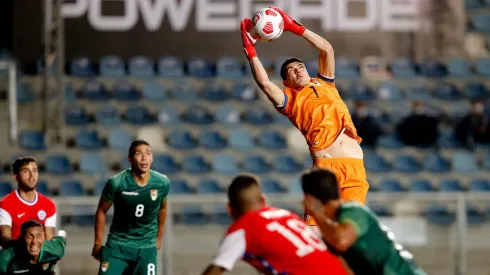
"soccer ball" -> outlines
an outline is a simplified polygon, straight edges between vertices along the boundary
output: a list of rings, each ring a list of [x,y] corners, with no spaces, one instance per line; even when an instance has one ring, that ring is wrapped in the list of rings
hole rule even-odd
[[[255,14],[252,20],[252,29],[251,34],[254,39],[266,41],[271,41],[276,39],[280,37],[283,32],[284,22],[282,16],[275,10],[271,8],[264,8],[259,12]]]

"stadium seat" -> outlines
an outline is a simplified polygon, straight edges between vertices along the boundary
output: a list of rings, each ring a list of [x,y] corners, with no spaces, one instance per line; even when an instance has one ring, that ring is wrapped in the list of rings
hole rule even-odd
[[[202,58],[195,57],[188,60],[187,64],[187,68],[190,75],[196,77],[204,77],[202,78],[210,77],[214,76],[213,65],[211,62],[206,60]]]
[[[198,155],[189,155],[184,157],[182,164],[183,171],[188,173],[195,174],[201,174],[210,172],[211,168],[210,166],[202,156]]]
[[[222,153],[217,155],[215,155],[213,160],[212,165],[213,170],[218,173],[223,175],[227,175],[231,176],[236,175],[239,171],[239,166],[237,161],[233,154],[227,153]]]
[[[240,82],[236,82],[232,87],[231,91],[232,95],[235,100],[247,102],[251,101],[255,101],[259,99],[257,88],[253,85],[249,83]]]
[[[212,81],[208,81],[204,86],[202,89],[201,94],[204,99],[217,102],[229,100],[230,96],[226,89],[224,85],[216,83],[217,82]]]
[[[212,113],[206,108],[201,106],[196,105],[192,105],[194,106],[190,106],[183,114],[183,117],[187,123],[198,125],[205,125],[212,124],[214,121],[214,117]]]
[[[303,192],[300,179],[299,177],[296,177],[289,181],[288,186],[288,193],[293,194],[303,194]]]
[[[1,181],[0,182],[0,197],[2,197],[2,198],[8,194],[14,190],[9,182]]]
[[[379,191],[382,192],[400,192],[404,191],[404,189],[399,181],[398,181],[394,179],[384,179],[383,181],[382,179],[379,185]]]
[[[172,179],[171,182],[170,189],[170,193],[173,194],[189,194],[194,193],[194,190],[193,189],[189,187],[189,185],[186,180],[180,179]]]
[[[423,212],[424,212],[425,217],[427,218],[429,222],[438,225],[442,225],[446,226],[451,224],[455,221],[455,217],[453,213],[449,212],[449,210],[444,206],[436,204],[432,204],[425,208]]]
[[[176,125],[180,124],[180,115],[172,105],[168,104],[163,106],[162,106],[158,112],[158,121],[160,124],[167,125]]]
[[[379,85],[377,89],[377,98],[384,100],[399,100],[403,99],[403,95],[402,95],[400,90],[396,83],[397,82],[384,82]]]
[[[396,170],[403,173],[411,173],[420,172],[422,169],[421,164],[413,157],[409,155],[397,155],[394,160],[394,166],[395,170]]]
[[[185,102],[187,104],[190,102],[194,102],[199,100],[199,95],[195,87],[190,83],[186,82],[181,82],[183,83],[176,83],[172,89],[171,92],[172,98],[182,102]]]
[[[233,129],[230,131],[229,138],[229,143],[232,148],[237,150],[244,151],[252,151],[255,147],[254,139],[253,138],[251,133],[248,129],[244,128],[239,128],[237,129]]]
[[[468,81],[464,87],[465,94],[466,94],[468,98],[473,99],[480,99],[487,98],[489,93],[489,91],[485,85],[483,83],[479,82],[470,81],[469,83]]]
[[[225,104],[224,105],[220,105],[216,111],[216,119],[219,123],[224,125],[225,126],[234,126],[242,122],[241,121],[240,113],[233,105]]]
[[[207,217],[200,206],[185,206],[181,211],[182,218],[182,222],[187,225],[202,225],[206,224],[208,220]]]
[[[482,211],[481,211],[477,208],[476,207],[471,205],[467,205],[467,224],[472,225],[477,225],[481,224],[485,221],[485,217]]]
[[[366,154],[365,156],[364,163],[365,167],[368,172],[380,173],[384,173],[389,172],[393,169],[391,164],[383,158],[383,156],[376,154]]]
[[[451,169],[451,165],[449,161],[440,155],[436,153],[426,153],[424,157],[423,164],[423,168],[428,171],[436,173],[449,172]]]
[[[217,180],[213,179],[204,179],[199,181],[197,189],[197,192],[201,194],[214,194],[223,193],[224,191]]]
[[[271,194],[282,193],[286,192],[285,188],[281,186],[281,185],[277,180],[271,179],[266,179],[261,181],[261,185],[262,191],[266,194]]]
[[[415,77],[416,75],[415,69],[414,65],[410,59],[402,57],[399,57],[394,60],[391,64],[391,70],[393,74],[396,78],[408,78]]]
[[[490,192],[490,181],[487,179],[482,178],[478,179],[472,179],[470,182],[470,186],[469,191],[481,192],[482,191]]]
[[[468,60],[466,58],[462,57],[454,57],[456,58],[451,58],[447,63],[447,69],[450,76],[455,77],[468,77],[472,75],[472,72],[470,68],[470,64]]]
[[[443,192],[456,192],[465,191],[465,190],[459,181],[455,179],[444,179],[440,182],[439,186],[439,190]]]
[[[274,158],[274,159],[273,163],[275,171],[280,173],[287,174],[295,174],[301,171],[302,170],[302,166],[293,156],[289,155],[279,155]]]
[[[66,105],[64,114],[65,118],[65,122],[67,125],[78,126],[85,125],[90,123],[90,118],[86,111],[84,107],[78,105],[72,104],[71,104],[67,106]]]
[[[211,212],[212,218],[215,223],[221,225],[228,225],[232,223],[232,220],[224,206],[216,206]]]
[[[106,183],[107,183],[107,179],[103,178],[97,180],[95,185],[94,192],[93,196],[98,196],[102,195],[102,193]]]
[[[447,72],[445,65],[437,60],[433,59],[427,59],[426,61],[425,59],[421,65],[421,73],[426,76],[429,77],[441,77],[446,76]]]
[[[114,84],[113,93],[114,98],[121,101],[135,101],[140,99],[141,95],[128,81],[124,80],[122,81],[118,81]]]
[[[409,190],[412,192],[424,192],[435,191],[434,187],[432,185],[428,180],[424,179],[415,179],[411,181],[410,188]]]
[[[51,174],[58,175],[65,175],[70,174],[74,171],[73,170],[72,166],[67,156],[62,154],[58,154],[54,155],[51,155],[47,157],[45,167],[46,172]]]
[[[81,182],[77,180],[63,180],[60,185],[59,190],[59,195],[62,196],[66,197],[77,196],[84,196],[85,194],[83,187]]]
[[[125,116],[126,121],[132,124],[139,125],[145,125],[150,124],[155,122],[155,118],[148,108],[144,106],[132,106],[127,109]]]
[[[26,82],[18,82],[17,85],[17,100],[19,104],[29,103],[34,101],[34,94],[30,85]]]
[[[36,191],[46,196],[50,196],[51,195],[49,191],[47,182],[43,180],[39,180],[36,186]],[[2,196],[1,193],[0,196]]]
[[[286,139],[279,131],[273,130],[265,130],[261,132],[260,132],[258,136],[258,141],[259,145],[267,149],[286,149],[287,147]]]
[[[191,149],[196,147],[197,146],[197,142],[189,132],[184,130],[176,130],[169,133],[167,138],[167,142],[170,147],[177,149]]]
[[[234,57],[229,56],[219,57],[216,63],[217,75],[218,77],[229,78],[238,78],[243,76],[243,70],[242,65],[239,60],[235,57]]]
[[[437,97],[444,100],[459,100],[463,98],[461,93],[455,85],[451,83],[445,82],[447,83],[440,83],[435,87],[434,94]]]
[[[153,62],[149,57],[143,56],[136,56],[131,58],[130,57],[128,64],[129,72],[130,76],[139,77],[153,77],[155,73],[154,70],[154,66]]]
[[[77,99],[77,95],[75,91],[72,83],[71,82],[67,82],[66,84],[65,82],[64,93],[64,101],[72,103],[73,102]]]
[[[349,87],[349,88],[348,92],[351,97],[356,100],[371,100],[376,98],[375,94],[373,92],[369,86],[362,82],[358,82],[356,83],[352,83]]]
[[[121,124],[121,120],[118,108],[114,105],[108,104],[103,104],[105,105],[98,106],[96,110],[95,117],[96,122],[101,125],[104,126],[116,126],[120,124]]]
[[[354,78],[358,78],[360,75],[358,65],[354,62],[346,58],[340,57],[338,57],[335,63],[335,74],[337,78],[347,78],[349,79]]]
[[[100,59],[99,64],[99,72],[101,76],[110,77],[121,77],[125,75],[125,66],[124,62],[122,58],[117,56],[105,56]]]
[[[82,98],[85,99],[93,101],[106,101],[110,98],[110,94],[107,92],[105,88],[101,83],[94,80],[90,80],[92,81],[87,81],[84,85],[81,91],[82,93]]]
[[[419,83],[409,83],[407,88],[406,89],[406,95],[407,99],[414,100],[419,100],[425,102],[429,101],[433,99],[433,97],[430,91],[425,84]]]
[[[70,71],[73,76],[80,77],[92,77],[96,75],[94,64],[91,61],[91,60],[86,57],[76,57],[71,61],[70,66]]]
[[[318,61],[319,60],[315,59],[304,60],[306,68],[310,76],[316,77],[318,74]]]
[[[489,77],[490,75],[490,57],[481,57],[477,59],[475,63],[475,69],[477,73],[483,76]],[[489,15],[489,21],[488,21],[490,24],[490,17]]]
[[[172,155],[166,154],[164,155],[154,155],[152,166],[152,170],[153,169],[158,172],[163,174],[167,174],[176,173],[180,171],[180,167],[177,161]]]
[[[479,9],[483,7],[482,1],[478,0],[465,0],[464,2],[466,11],[467,10],[475,10]]]
[[[480,32],[489,33],[490,31],[490,14],[488,13],[482,13],[480,14],[474,15],[472,18],[472,23],[475,29],[475,31]]]
[[[454,153],[452,157],[452,165],[455,171],[458,172],[476,172],[480,170],[476,161],[474,154],[470,152],[463,151],[459,151],[455,153]]]
[[[129,147],[131,143],[133,140],[133,136],[130,132],[126,130],[121,128],[116,128],[118,129],[111,129],[109,133],[107,139],[108,147],[115,150],[120,151],[126,151]]]
[[[271,167],[263,157],[259,155],[249,155],[251,156],[247,156],[244,158],[242,163],[244,171],[257,174],[263,174],[268,172],[271,171]]]
[[[213,130],[205,130],[200,133],[199,138],[199,143],[201,147],[208,149],[222,149],[227,147],[227,141],[220,132]]]
[[[368,205],[371,210],[372,211],[379,217],[389,217],[393,216],[393,214],[386,206],[378,204],[370,204]]]
[[[384,135],[378,138],[377,143],[378,146],[382,148],[391,149],[398,149],[403,147],[404,145],[403,143],[398,136],[394,134],[389,134],[391,135]]]
[[[441,129],[439,131],[439,135],[438,140],[437,142],[439,147],[444,148],[460,148],[461,144],[456,139],[454,131],[452,129],[450,130],[445,129]]]
[[[29,130],[25,130],[20,133],[20,140],[19,144],[22,149],[31,150],[43,150],[46,148],[44,135],[41,131]]]
[[[168,99],[168,95],[166,90],[164,86],[160,82],[153,80],[154,81],[150,81],[146,82],[143,88],[142,94],[144,99],[154,102],[155,101],[164,101]]]
[[[108,172],[108,169],[107,164],[102,155],[98,153],[85,153],[81,156],[80,161],[80,170],[81,172],[86,174],[93,175],[104,174]]]
[[[170,56],[167,56],[160,58],[158,62],[158,72],[160,76],[165,77],[183,77],[184,75],[184,65],[182,61],[178,57]]]
[[[97,131],[93,130],[83,130],[83,129],[78,131],[75,137],[75,143],[76,147],[83,149],[98,149],[102,148],[103,144],[102,140],[100,139],[98,134]]]
[[[253,106],[246,109],[244,113],[245,120],[249,123],[253,125],[267,125],[273,123],[273,117],[265,108],[257,106]]]

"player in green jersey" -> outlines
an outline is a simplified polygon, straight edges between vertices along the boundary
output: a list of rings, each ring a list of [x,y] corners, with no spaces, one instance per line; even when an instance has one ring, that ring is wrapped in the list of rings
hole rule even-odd
[[[394,235],[387,227],[381,224],[375,214],[366,207],[355,202],[343,202],[339,196],[340,192],[335,175],[328,170],[317,168],[301,176],[302,186],[305,195],[304,206],[313,216],[317,222],[324,239],[331,249],[340,253],[352,270],[357,275],[426,275],[415,263],[412,255],[396,242]]]
[[[153,158],[150,145],[146,141],[136,140],[130,145],[128,157],[131,167],[110,178],[104,187],[96,213],[95,230],[95,238],[92,255],[96,259],[100,261],[99,274],[110,275],[132,274],[137,275],[157,275],[157,264],[156,260],[157,250],[161,248],[161,244],[167,212],[167,196],[169,192],[170,182],[166,176],[150,169]],[[106,220],[106,213],[114,204],[114,214],[107,241],[103,247],[104,228]]]
[[[60,230],[57,236],[48,241],[45,240],[44,230],[42,225],[38,221],[32,220],[28,220],[21,225],[21,234],[18,240],[13,241],[11,246],[0,254],[0,275],[27,274],[25,275],[34,274],[38,275],[49,274],[54,274],[55,265],[64,255],[66,243],[66,232]]]

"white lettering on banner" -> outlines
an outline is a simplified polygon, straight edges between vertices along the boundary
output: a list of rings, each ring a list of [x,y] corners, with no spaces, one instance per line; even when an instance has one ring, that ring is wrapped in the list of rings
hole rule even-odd
[[[272,4],[282,8],[298,21],[309,19],[319,20],[324,31],[367,31],[377,29],[388,31],[415,31],[419,26],[419,0],[319,0],[315,2],[302,0],[276,0],[265,3],[264,1],[244,0],[227,1],[219,0],[118,0],[124,3],[124,14],[116,16],[102,14],[102,4],[105,0],[77,0],[73,2],[63,3],[62,13],[65,18],[78,18],[88,14],[88,22],[97,31],[130,31],[141,18],[148,31],[155,31],[159,30],[166,14],[171,29],[177,32],[185,30],[189,23],[192,10],[194,8],[196,18],[195,22],[197,30],[202,31],[230,32],[237,31],[240,20],[246,17],[250,17],[259,10]],[[364,3],[364,17],[351,17],[348,11],[351,2]]]

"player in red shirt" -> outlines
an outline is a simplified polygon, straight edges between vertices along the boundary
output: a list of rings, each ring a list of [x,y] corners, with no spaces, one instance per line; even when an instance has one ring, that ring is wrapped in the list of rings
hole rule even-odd
[[[20,230],[21,226],[25,221],[32,220],[38,221],[44,226],[45,236],[46,240],[51,240],[55,235],[56,219],[56,207],[53,201],[36,191],[36,186],[38,182],[38,169],[36,161],[34,157],[22,157],[15,160],[13,164],[13,176],[18,184],[18,189],[5,196],[0,204],[0,223],[1,241],[0,245],[5,246],[11,240],[17,239],[20,235]]]
[[[324,243],[303,220],[296,215],[286,210],[266,206],[266,200],[262,193],[258,179],[252,175],[239,175],[232,182],[228,190],[228,196],[229,200],[228,211],[234,221],[227,231],[215,257],[212,262],[202,274],[209,275],[221,274],[226,271],[230,271],[239,259],[243,259],[263,274],[272,274],[283,275],[287,274],[302,275],[328,275],[347,274],[338,258],[330,253]]]

